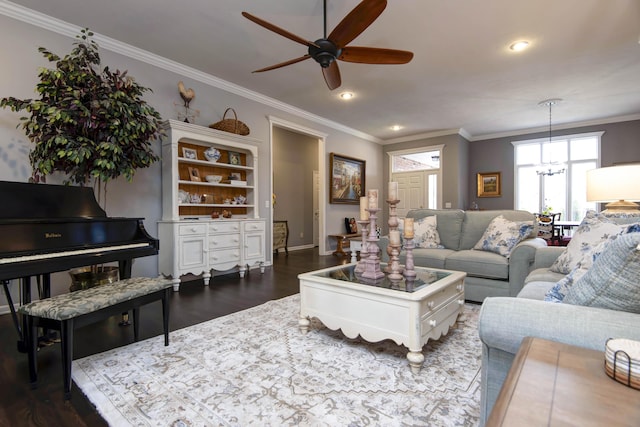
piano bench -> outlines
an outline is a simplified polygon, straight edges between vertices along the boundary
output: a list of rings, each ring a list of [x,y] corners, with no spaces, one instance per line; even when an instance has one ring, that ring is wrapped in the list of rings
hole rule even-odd
[[[64,388],[64,398],[68,401],[71,397],[71,371],[73,351],[73,333],[75,329],[133,309],[133,318],[134,340],[138,341],[139,324],[138,319],[140,306],[160,300],[162,301],[163,315],[163,323],[165,346],[169,345],[169,296],[173,281],[162,278],[129,278],[112,283],[74,292],[59,295],[25,304],[17,310],[26,316],[27,325],[25,329],[31,387],[37,388],[37,327],[43,327],[60,331]]]

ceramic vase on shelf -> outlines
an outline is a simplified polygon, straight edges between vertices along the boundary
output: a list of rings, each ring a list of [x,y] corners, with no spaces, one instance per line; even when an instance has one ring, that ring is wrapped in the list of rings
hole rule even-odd
[[[211,162],[216,162],[220,159],[221,155],[221,152],[217,149],[213,147],[211,147],[204,151],[204,155],[207,160]]]

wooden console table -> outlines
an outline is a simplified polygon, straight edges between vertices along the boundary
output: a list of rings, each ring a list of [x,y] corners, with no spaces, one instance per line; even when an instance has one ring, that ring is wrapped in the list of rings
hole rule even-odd
[[[344,250],[345,247],[348,247],[350,238],[357,237],[361,235],[357,233],[352,234],[333,234],[328,236],[336,240],[336,250],[332,254],[335,256],[348,256]]]
[[[485,426],[553,426],[557,425],[588,426],[623,426],[640,425],[640,392],[615,381],[606,375],[604,368],[604,342],[602,352],[536,338],[527,337],[523,341],[488,420]]]

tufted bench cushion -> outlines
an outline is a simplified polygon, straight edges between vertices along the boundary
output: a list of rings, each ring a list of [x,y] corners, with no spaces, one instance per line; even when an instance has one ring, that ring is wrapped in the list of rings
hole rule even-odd
[[[136,277],[118,281],[107,285],[98,286],[84,290],[63,294],[29,303],[20,307],[18,311],[24,314],[54,320],[67,320],[127,301],[170,287],[172,284],[172,280],[161,278],[152,278]]]

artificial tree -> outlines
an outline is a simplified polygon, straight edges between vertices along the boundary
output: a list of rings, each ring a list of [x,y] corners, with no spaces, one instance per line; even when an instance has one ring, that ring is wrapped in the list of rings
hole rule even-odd
[[[103,208],[106,204],[106,184],[122,175],[130,182],[136,169],[148,167],[159,158],[152,151],[151,143],[164,133],[159,113],[142,99],[144,93],[151,90],[140,85],[124,71],[111,71],[108,67],[100,68],[100,59],[97,43],[92,39],[93,33],[84,28],[76,38],[73,50],[63,58],[42,47],[37,50],[51,62],[55,62],[55,69],[41,68],[38,75],[41,81],[35,87],[40,99],[21,99],[7,97],[0,100],[0,106],[15,111],[25,110],[30,116],[20,118],[22,127],[31,141],[35,144],[29,155],[35,182],[43,181],[45,176],[57,171],[66,174],[65,184],[88,185],[91,181]]]

